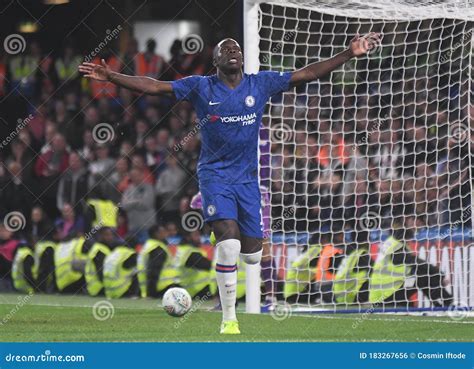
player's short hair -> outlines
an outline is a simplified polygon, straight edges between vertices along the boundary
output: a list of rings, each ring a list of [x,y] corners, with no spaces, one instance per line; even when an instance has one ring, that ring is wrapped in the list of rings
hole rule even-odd
[[[240,45],[235,39],[231,38],[225,38],[218,42],[216,46],[214,47],[213,52],[213,59],[216,59],[218,52],[220,48],[223,43],[229,40],[233,41],[239,45],[240,48]]]

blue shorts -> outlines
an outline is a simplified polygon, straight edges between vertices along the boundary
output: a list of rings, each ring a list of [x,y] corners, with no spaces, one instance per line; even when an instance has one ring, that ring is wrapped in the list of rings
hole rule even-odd
[[[238,223],[241,234],[248,237],[263,238],[263,224],[261,208],[261,195],[258,181],[246,183],[230,184],[211,182],[200,184],[200,190],[202,195],[203,211],[205,222],[211,222],[217,220],[234,220]]]

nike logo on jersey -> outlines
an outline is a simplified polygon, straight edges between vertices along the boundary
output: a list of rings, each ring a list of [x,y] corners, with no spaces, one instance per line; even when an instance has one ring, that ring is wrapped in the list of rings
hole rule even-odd
[[[210,105],[216,105],[221,103],[219,102],[214,102],[210,101],[209,104]]]

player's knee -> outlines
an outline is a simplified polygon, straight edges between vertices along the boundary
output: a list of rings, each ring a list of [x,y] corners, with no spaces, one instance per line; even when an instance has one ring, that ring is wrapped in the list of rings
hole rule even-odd
[[[243,261],[247,264],[255,265],[260,263],[262,258],[262,250],[259,251],[251,254],[241,254],[241,257]]]
[[[235,220],[219,220],[212,222],[212,228],[217,242],[219,242],[228,239],[240,239],[240,235],[239,228]]]
[[[237,262],[241,247],[239,240],[235,239],[228,239],[217,243],[216,248],[216,259],[220,264],[231,265],[235,264]]]

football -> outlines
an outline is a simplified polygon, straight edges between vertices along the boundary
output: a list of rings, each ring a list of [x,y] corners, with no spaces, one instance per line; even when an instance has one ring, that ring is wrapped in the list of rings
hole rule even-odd
[[[185,289],[181,288],[171,288],[165,292],[164,297],[163,295],[162,305],[165,311],[170,315],[176,317],[180,317],[186,314],[190,309],[192,305],[192,299],[189,293]]]

